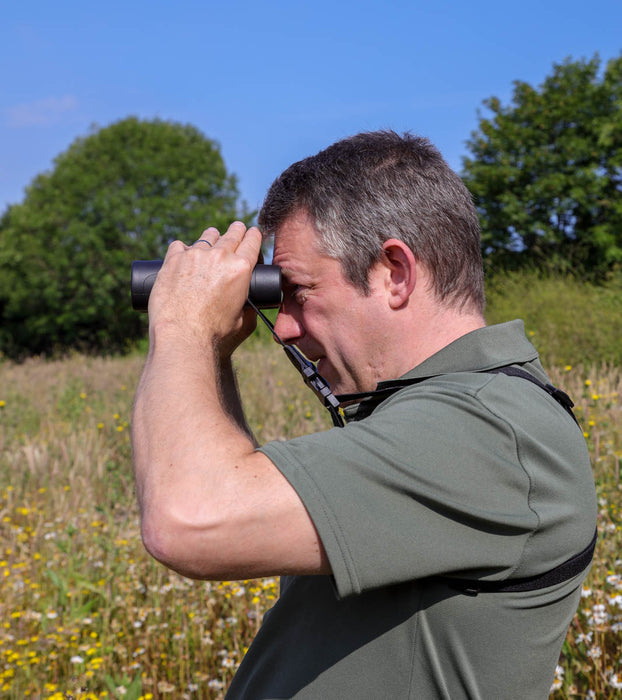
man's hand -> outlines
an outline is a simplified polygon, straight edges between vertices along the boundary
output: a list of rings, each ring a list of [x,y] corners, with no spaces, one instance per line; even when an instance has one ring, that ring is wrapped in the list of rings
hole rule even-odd
[[[252,273],[261,249],[261,234],[255,226],[248,229],[242,222],[233,222],[222,237],[216,228],[208,228],[194,245],[188,246],[179,241],[171,244],[155,283],[149,300],[150,339],[174,338],[176,342],[198,343],[207,349],[215,349],[221,359],[226,359],[253,331],[256,324],[255,313],[250,309],[244,309]]]

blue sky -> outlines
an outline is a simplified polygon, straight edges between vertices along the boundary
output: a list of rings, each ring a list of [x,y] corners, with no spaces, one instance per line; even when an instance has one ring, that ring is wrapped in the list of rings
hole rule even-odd
[[[243,0],[215,1],[112,0],[102,3],[68,0],[5,0],[0,3],[0,212],[9,204],[23,201],[24,189],[38,173],[51,169],[54,157],[67,149],[74,139],[130,115],[191,123],[219,144],[228,169],[237,175],[241,194],[251,208],[258,208],[271,181],[289,164],[351,133],[380,128],[412,131],[432,139],[455,169],[460,170],[466,140],[477,125],[483,100],[493,95],[509,103],[514,79],[539,85],[556,64],[567,58],[590,58],[597,52],[604,62],[622,53],[622,0],[545,0],[448,2],[337,0],[254,2]]]

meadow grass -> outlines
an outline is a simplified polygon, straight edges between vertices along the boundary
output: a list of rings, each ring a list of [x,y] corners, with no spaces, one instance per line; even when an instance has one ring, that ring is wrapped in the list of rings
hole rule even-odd
[[[142,548],[133,483],[128,429],[133,395],[143,362],[142,354],[123,358],[90,358],[79,355],[56,361],[32,359],[18,365],[0,361],[0,697],[9,699],[166,698],[221,698],[266,612],[278,596],[277,579],[211,583],[186,580],[153,561]],[[591,454],[599,504],[598,524],[599,536],[595,559],[559,662],[551,698],[616,698],[622,694],[622,483],[619,476],[622,457],[622,378],[618,364],[570,365],[571,353],[549,367],[552,380],[574,398]],[[331,427],[328,415],[302,382],[280,350],[261,331],[240,349],[236,365],[249,423],[261,443]],[[542,329],[532,324],[536,340]]]
[[[542,356],[552,365],[563,365],[567,362],[587,365],[606,362],[622,368],[622,274],[615,275],[606,285],[578,281],[572,278],[544,272],[526,270],[492,277],[487,284],[487,319],[490,324],[517,317],[522,318]]]

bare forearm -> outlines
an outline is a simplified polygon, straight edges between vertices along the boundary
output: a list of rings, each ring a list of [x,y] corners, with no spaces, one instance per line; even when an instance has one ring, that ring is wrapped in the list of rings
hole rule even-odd
[[[232,365],[231,358],[226,358],[220,361],[218,369],[219,389],[220,399],[224,409],[233,419],[242,431],[243,430],[249,437],[255,446],[258,445],[247,422],[243,409],[236,376],[235,371]]]
[[[174,508],[181,503],[190,511],[200,506],[208,514],[211,499],[221,486],[224,478],[223,473],[235,458],[253,452],[254,443],[237,420],[242,410],[236,393],[224,401],[218,392],[234,382],[233,371],[222,373],[220,364],[206,348],[176,341],[165,340],[153,343],[138,389],[133,414],[133,446],[136,483],[141,511],[146,514],[152,505],[164,502]]]
[[[174,346],[151,352],[137,391],[132,425],[136,484],[141,513],[143,541],[148,551],[162,563],[189,577],[213,579],[245,578],[287,573],[328,573],[330,568],[316,531],[297,494],[265,455],[255,450],[252,441],[223,406],[217,390],[218,372],[214,359]],[[286,529],[278,525],[284,522],[288,523]]]
[[[229,357],[252,331],[255,318],[243,309],[251,274],[259,252],[261,234],[235,221],[223,236],[217,239],[218,231],[207,229],[202,244],[188,247],[178,241],[171,244],[149,300],[150,352],[136,395],[132,426],[135,474],[145,547],[155,558],[184,575],[196,578],[245,578],[286,573],[328,573],[330,569],[318,534],[300,498],[275,465],[255,446],[245,423]]]

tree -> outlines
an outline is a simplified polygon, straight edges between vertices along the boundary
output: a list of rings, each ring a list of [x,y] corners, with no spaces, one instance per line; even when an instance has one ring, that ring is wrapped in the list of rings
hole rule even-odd
[[[144,333],[146,318],[130,309],[129,276],[131,260],[161,258],[172,239],[193,240],[209,225],[225,227],[235,218],[249,220],[248,212],[238,210],[237,178],[227,173],[218,145],[192,126],[159,120],[145,121],[129,117],[77,140],[55,159],[53,171],[39,175],[28,188],[23,203],[10,206],[0,220],[0,352],[10,357],[47,353],[73,348],[91,351],[114,351],[125,348]]]
[[[467,146],[472,155],[463,160],[463,179],[475,197],[481,220],[483,252],[490,267],[516,267],[524,264],[574,270],[597,280],[622,261],[622,56],[610,61],[601,74],[598,55],[588,61],[566,61],[554,67],[552,73],[537,90],[525,82],[515,81],[511,106],[505,106],[494,96],[483,103],[493,113],[491,118],[480,118],[478,131],[473,132]]]

